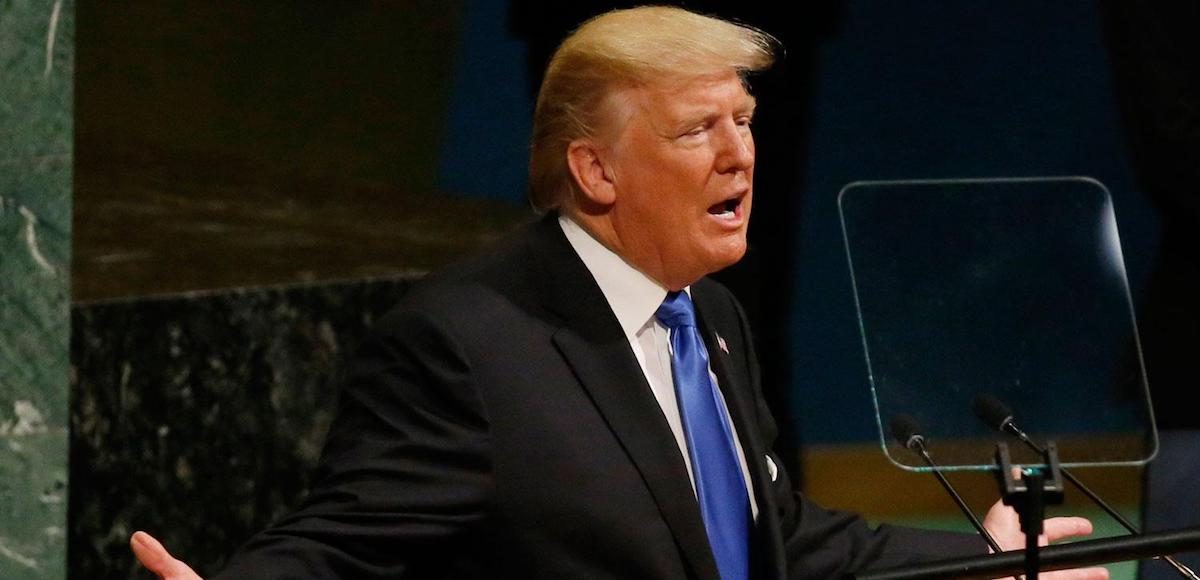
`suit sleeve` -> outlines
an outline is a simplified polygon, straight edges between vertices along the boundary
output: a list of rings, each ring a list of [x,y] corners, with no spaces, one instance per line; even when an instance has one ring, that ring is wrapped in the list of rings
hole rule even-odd
[[[873,528],[859,515],[848,512],[825,509],[794,489],[783,468],[783,462],[777,461],[780,477],[773,483],[789,579],[795,580],[839,578],[856,572],[952,557],[988,553],[984,541],[973,534],[947,532],[883,525]],[[777,426],[761,392],[761,377],[746,316],[731,294],[730,299],[737,314],[746,351],[746,366],[755,401],[760,433],[765,444],[771,449],[777,436]],[[881,488],[880,493],[894,493]]]
[[[461,556],[471,543],[469,539],[483,521],[491,484],[486,414],[470,380],[471,366],[447,329],[427,313],[411,307],[386,316],[349,366],[337,417],[330,430],[310,495],[298,510],[248,541],[218,578],[429,577],[434,569],[444,571],[452,563],[451,549]]]
[[[857,514],[822,508],[797,492],[783,519],[784,542],[790,578],[839,578],[852,573],[959,556],[985,554],[988,548],[981,539],[971,534],[925,530],[886,525],[872,528]]]

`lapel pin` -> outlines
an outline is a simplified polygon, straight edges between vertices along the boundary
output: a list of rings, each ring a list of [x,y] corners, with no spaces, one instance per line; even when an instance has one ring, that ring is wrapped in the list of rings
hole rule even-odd
[[[718,334],[716,338],[718,346],[725,354],[729,354],[729,350],[726,341]]]

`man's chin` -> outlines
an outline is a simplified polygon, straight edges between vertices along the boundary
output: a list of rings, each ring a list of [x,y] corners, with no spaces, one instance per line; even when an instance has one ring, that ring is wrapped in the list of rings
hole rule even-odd
[[[747,246],[744,242],[726,248],[722,248],[718,251],[711,254],[708,263],[710,267],[709,274],[719,271],[734,265],[744,257],[747,250]]]

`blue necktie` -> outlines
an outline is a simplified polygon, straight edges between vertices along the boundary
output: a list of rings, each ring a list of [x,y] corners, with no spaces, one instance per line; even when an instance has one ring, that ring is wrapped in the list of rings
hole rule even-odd
[[[697,328],[693,305],[686,292],[670,292],[657,312],[655,317],[670,330],[672,374],[682,418],[701,514],[722,580],[743,580],[749,578],[749,527],[750,513],[749,498],[738,460],[731,425],[727,419],[720,394],[709,373],[708,354]]]

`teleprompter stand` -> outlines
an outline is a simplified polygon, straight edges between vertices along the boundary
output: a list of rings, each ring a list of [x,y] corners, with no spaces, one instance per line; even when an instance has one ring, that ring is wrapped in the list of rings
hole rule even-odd
[[[1200,527],[1187,528],[1122,537],[1083,541],[1054,546],[1038,547],[1037,538],[1042,532],[1046,506],[1060,504],[1063,498],[1062,476],[1054,442],[1048,443],[1043,455],[1044,469],[1021,469],[1018,481],[1005,443],[999,442],[996,451],[997,475],[1004,503],[1018,511],[1022,531],[1026,534],[1026,549],[981,556],[957,558],[860,573],[850,576],[856,580],[902,580],[956,578],[998,578],[1024,573],[1027,579],[1036,580],[1039,572],[1066,569],[1168,555],[1200,549]]]

